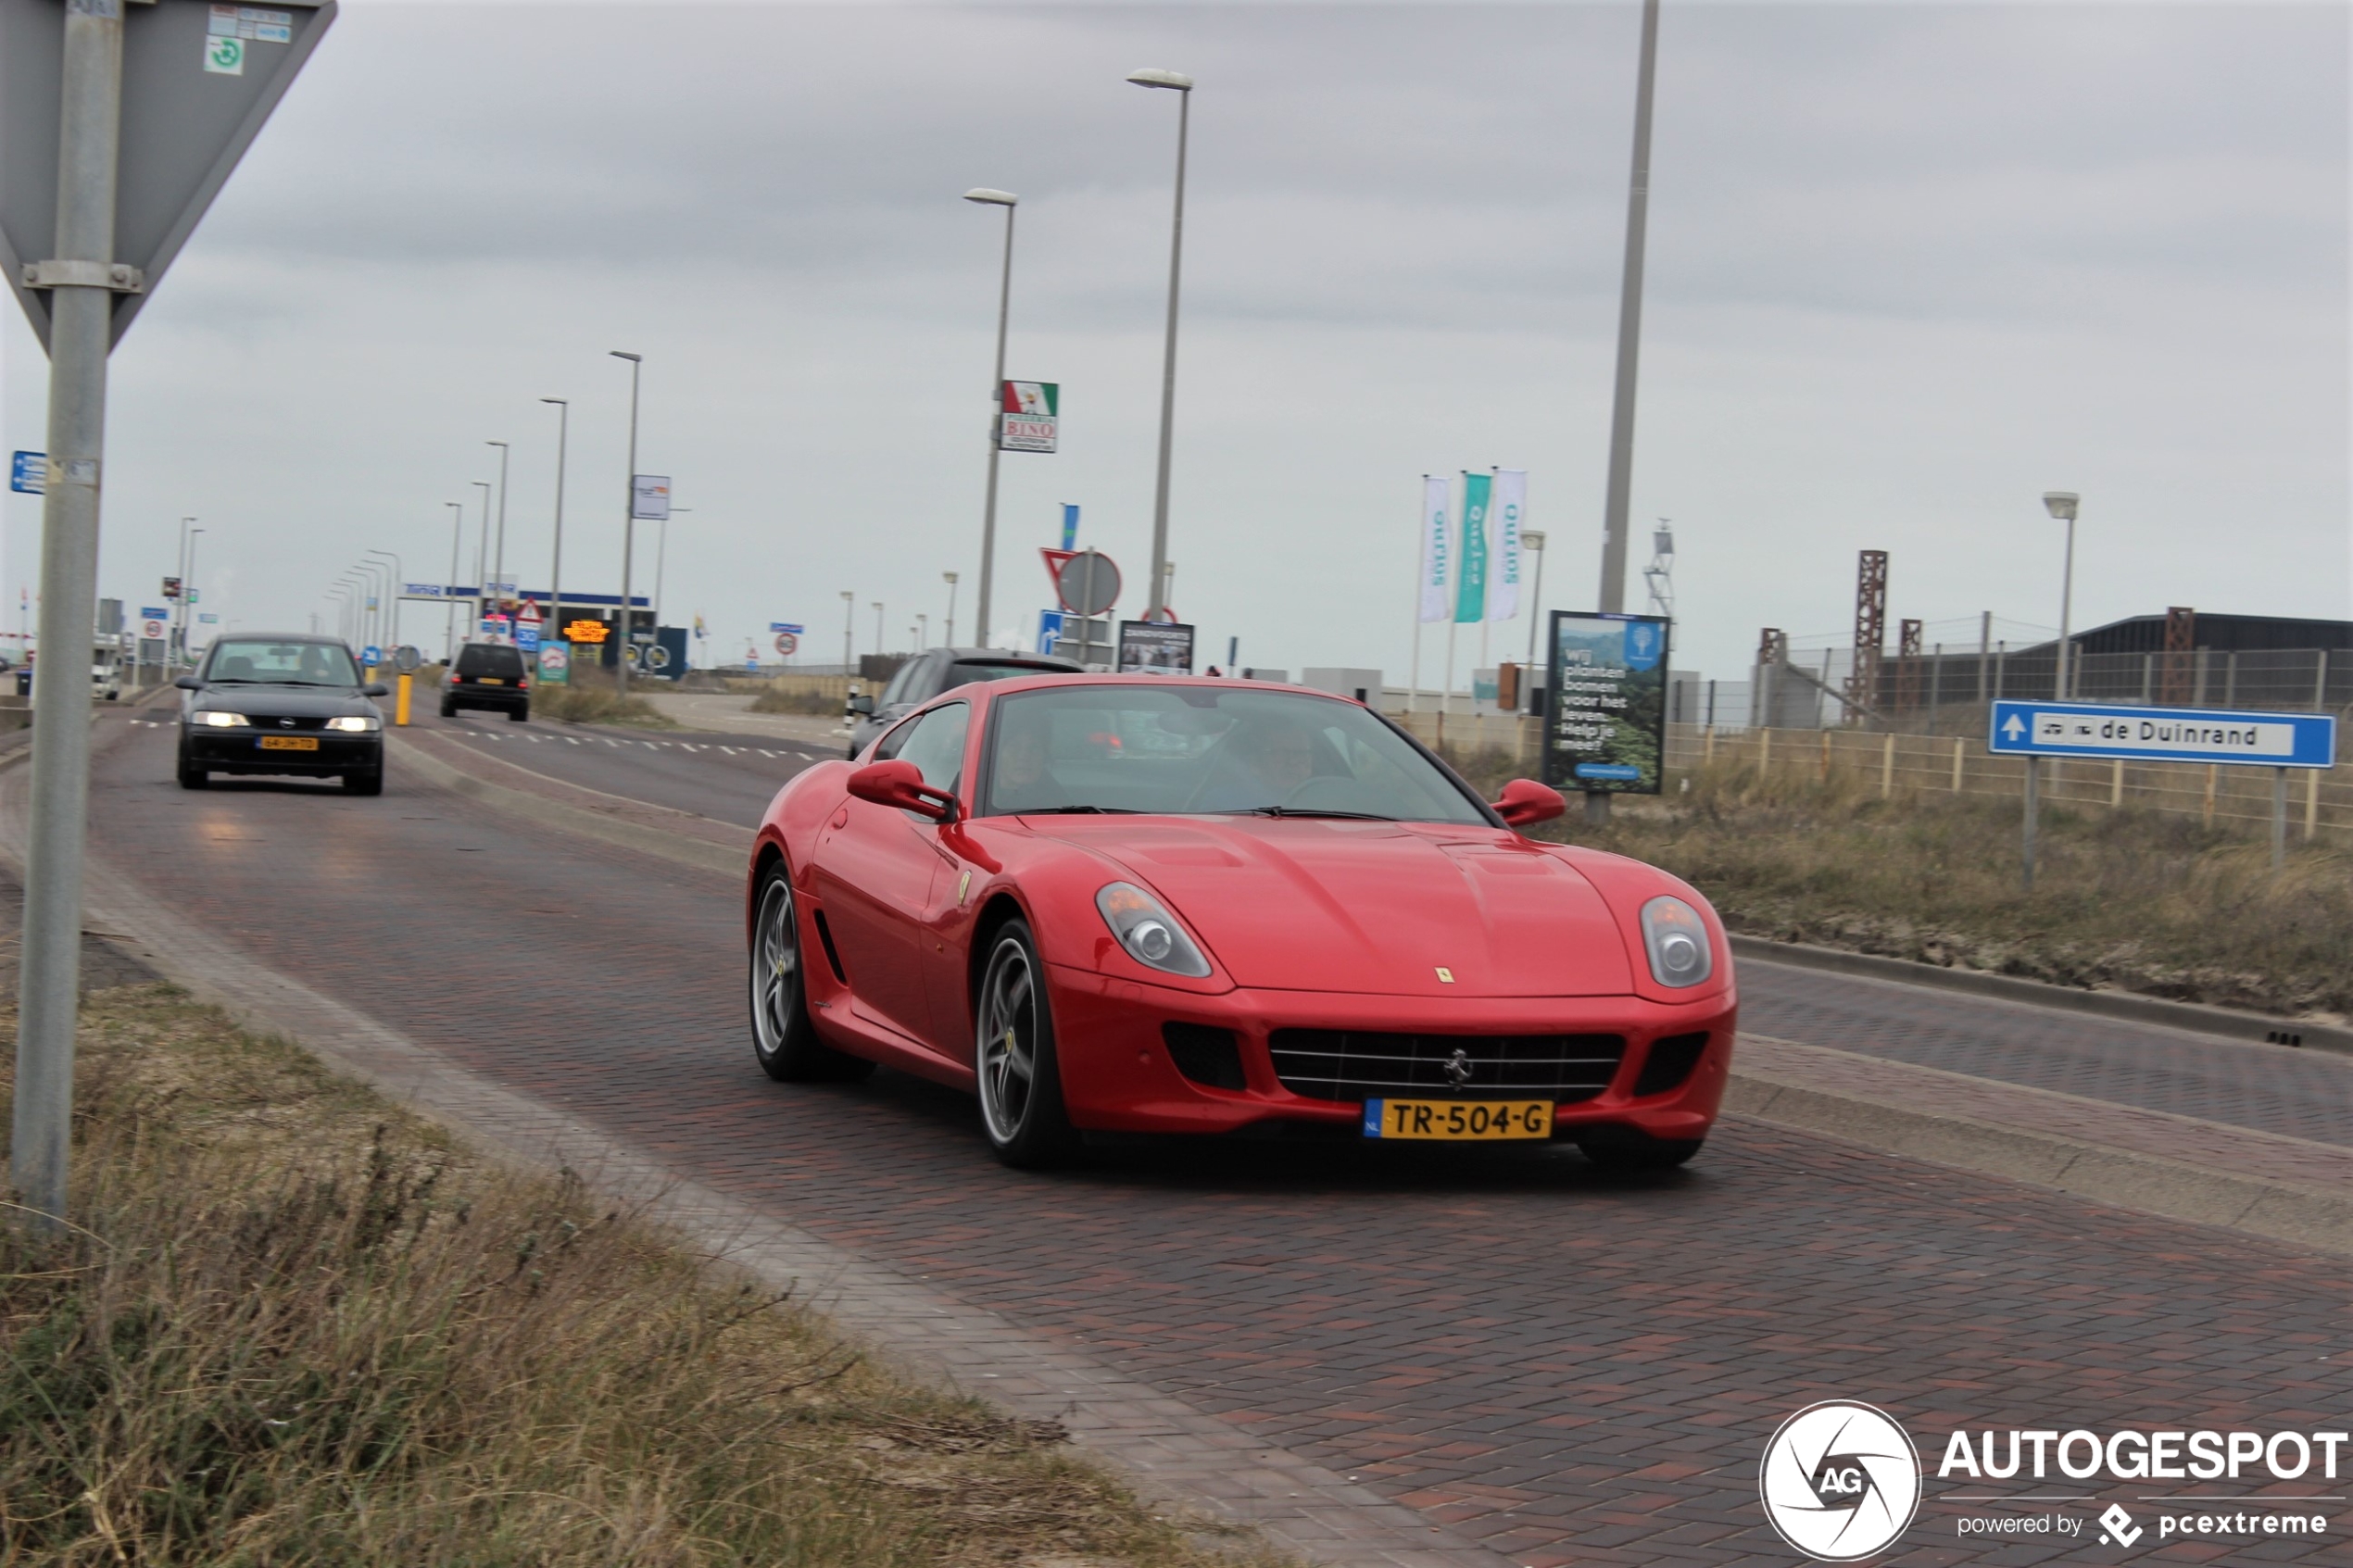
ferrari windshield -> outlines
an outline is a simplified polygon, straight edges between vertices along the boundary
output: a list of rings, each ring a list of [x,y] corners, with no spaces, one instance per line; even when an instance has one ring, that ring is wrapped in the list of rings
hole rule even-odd
[[[264,684],[342,687],[356,687],[361,684],[358,669],[347,649],[338,644],[259,638],[224,638],[213,644],[205,679],[215,684]]]
[[[1011,695],[998,701],[992,725],[982,814],[1119,812],[1165,814],[1249,813],[1473,823],[1488,822],[1476,801],[1415,746],[1363,708],[1338,700],[1267,689],[1192,684],[1070,684]]]

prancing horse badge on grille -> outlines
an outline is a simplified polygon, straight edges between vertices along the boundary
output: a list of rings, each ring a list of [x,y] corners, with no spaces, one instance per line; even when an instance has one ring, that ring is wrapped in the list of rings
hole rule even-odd
[[[1442,1070],[1453,1085],[1458,1089],[1466,1085],[1472,1077],[1472,1070],[1466,1049],[1457,1047],[1443,1064]]]

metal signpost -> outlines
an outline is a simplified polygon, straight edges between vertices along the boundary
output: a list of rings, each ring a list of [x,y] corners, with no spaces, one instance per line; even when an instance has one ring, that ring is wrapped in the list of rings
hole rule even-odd
[[[1665,618],[1609,612],[1586,614],[1552,611],[1547,648],[1552,678],[1546,689],[1542,756],[1542,781],[1556,788],[1580,789],[1590,794],[1660,794],[1662,789],[1669,623]]]
[[[191,0],[0,0],[0,144],[7,149],[0,193],[0,269],[50,356],[40,644],[70,647],[87,636],[96,592],[107,357],[333,19],[335,5],[283,0],[283,11],[203,4]],[[53,1224],[64,1218],[78,990],[91,687],[77,660],[46,659],[34,719],[11,1171],[26,1206]]]
[[[2023,884],[2031,890],[2035,873],[2041,761],[2045,758],[2269,767],[2273,770],[2271,843],[2274,870],[2284,861],[2288,769],[2331,769],[2336,754],[2336,719],[2329,714],[2253,712],[1998,699],[1991,706],[1988,751],[2026,759],[2021,859]]]

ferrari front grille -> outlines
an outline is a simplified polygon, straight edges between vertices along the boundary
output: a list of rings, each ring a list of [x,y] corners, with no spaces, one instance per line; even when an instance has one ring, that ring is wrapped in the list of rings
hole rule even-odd
[[[1468,1035],[1285,1028],[1271,1033],[1270,1052],[1278,1080],[1292,1093],[1307,1098],[1349,1102],[1403,1096],[1459,1096],[1488,1098],[1532,1095],[1567,1103],[1592,1098],[1609,1085],[1624,1058],[1626,1040],[1615,1035]]]

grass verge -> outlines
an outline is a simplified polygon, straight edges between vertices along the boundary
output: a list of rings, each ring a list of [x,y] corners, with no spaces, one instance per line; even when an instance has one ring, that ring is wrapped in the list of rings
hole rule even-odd
[[[535,717],[571,722],[617,724],[651,729],[675,729],[677,725],[643,696],[622,697],[612,681],[574,671],[567,684],[535,684],[531,696]]]
[[[2020,886],[2021,815],[2018,803],[1928,792],[1880,799],[1877,776],[1833,769],[1828,780],[1789,774],[1760,784],[1754,769],[1721,764],[1669,779],[1671,793],[1656,801],[1621,800],[1605,828],[1587,827],[1577,809],[1535,835],[1592,845],[1655,863],[1700,887],[1736,932],[2043,980],[2337,1021],[2353,1009],[2353,855],[2334,846],[2292,843],[2284,871],[2272,872],[2268,841],[2171,812],[2069,806],[2044,809],[2035,889]],[[1449,757],[1487,795],[1524,771],[1507,752]]]
[[[85,1003],[71,1228],[54,1237],[0,1223],[0,1558],[53,1564],[337,1563],[597,1565],[1088,1563],[1195,1568],[1237,1558],[1140,1504],[1103,1473],[1060,1449],[1060,1432],[909,1381],[862,1356],[792,1301],[723,1280],[652,1227],[598,1201],[578,1182],[497,1166],[284,1042],[252,1037],[169,985],[95,993]]]
[[[828,716],[842,713],[844,703],[842,698],[813,690],[789,688],[780,683],[767,684],[761,688],[749,710],[755,713],[812,715]]]

